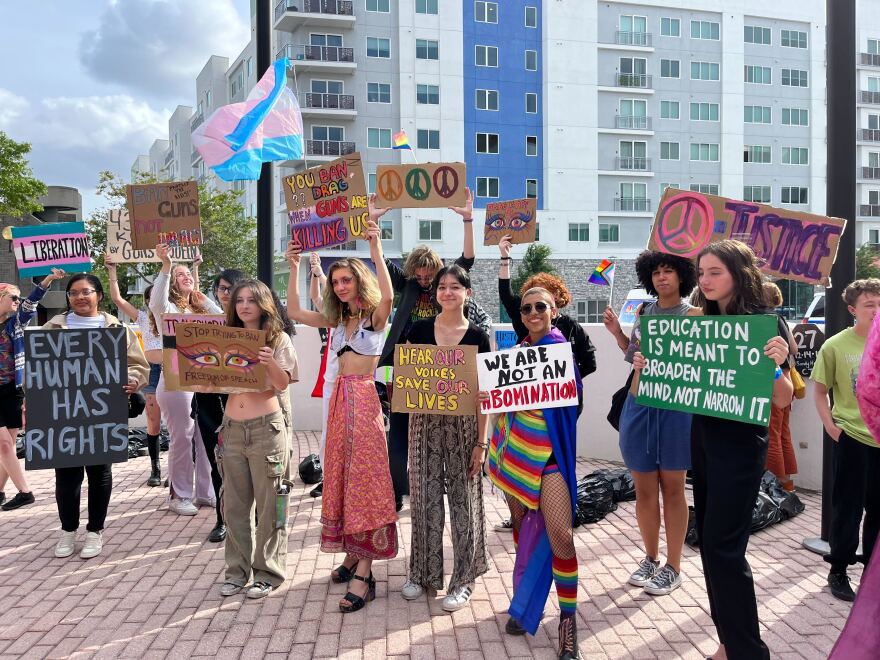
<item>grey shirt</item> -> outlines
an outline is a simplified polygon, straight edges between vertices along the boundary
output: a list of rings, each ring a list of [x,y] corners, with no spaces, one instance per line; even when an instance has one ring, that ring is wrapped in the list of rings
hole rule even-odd
[[[637,317],[636,322],[633,327],[629,344],[626,350],[624,358],[626,362],[632,363],[634,354],[640,350],[640,324],[639,319],[643,316],[661,315],[682,316],[686,315],[694,307],[683,301],[670,308],[664,308],[660,307],[657,301],[643,303]]]

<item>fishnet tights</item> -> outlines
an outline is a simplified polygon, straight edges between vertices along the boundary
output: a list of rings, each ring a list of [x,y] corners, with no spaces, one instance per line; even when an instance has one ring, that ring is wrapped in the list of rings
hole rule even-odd
[[[572,522],[572,506],[569,491],[562,474],[558,472],[543,475],[542,480],[539,506],[544,518],[546,530],[553,555],[561,559],[569,559],[575,556]],[[518,537],[521,523],[527,511],[526,507],[518,500],[510,495],[505,495],[511,514],[511,519],[516,536]]]

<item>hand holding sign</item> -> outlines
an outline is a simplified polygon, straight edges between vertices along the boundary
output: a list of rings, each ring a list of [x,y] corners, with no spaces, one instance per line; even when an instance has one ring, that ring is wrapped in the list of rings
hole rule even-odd
[[[292,267],[298,267],[300,262],[302,249],[301,245],[295,240],[288,241],[287,249],[285,253],[285,258]]]
[[[372,221],[376,222],[390,210],[390,208],[377,206],[378,200],[377,194],[373,193],[368,197],[368,206],[369,216]]]
[[[469,187],[465,187],[466,197],[466,202],[464,206],[450,206],[449,209],[462,216],[463,220],[467,221],[472,218],[473,208],[473,195]]]
[[[788,342],[780,336],[777,336],[770,339],[764,347],[764,355],[773,360],[777,366],[781,366],[787,360],[789,352]]]
[[[170,270],[172,263],[168,244],[160,243],[156,245],[156,253],[160,260],[163,265],[163,269],[167,268]]]
[[[66,277],[67,273],[63,270],[58,268],[51,268],[51,273],[45,276],[40,285],[44,289],[48,289],[54,281],[60,280]]]

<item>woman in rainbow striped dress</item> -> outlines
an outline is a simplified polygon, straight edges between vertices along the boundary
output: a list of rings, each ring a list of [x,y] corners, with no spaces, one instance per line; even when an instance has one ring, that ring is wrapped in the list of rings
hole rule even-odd
[[[518,555],[516,565],[526,567],[521,576],[517,570],[506,630],[509,635],[534,634],[541,618],[551,582],[555,582],[560,608],[559,641],[559,659],[564,660],[579,659],[576,626],[578,569],[573,537],[573,505],[576,487],[575,466],[577,405],[503,413],[496,423],[489,448],[488,462],[490,478],[505,494],[512,516],[514,539],[518,551],[529,552],[528,557]],[[520,311],[522,320],[529,333],[522,342],[521,346],[541,346],[569,341],[551,324],[558,312],[552,295],[544,288],[532,288],[522,296]],[[521,525],[525,524],[533,531],[527,547],[519,548]],[[577,387],[581,387],[580,377],[576,374]]]

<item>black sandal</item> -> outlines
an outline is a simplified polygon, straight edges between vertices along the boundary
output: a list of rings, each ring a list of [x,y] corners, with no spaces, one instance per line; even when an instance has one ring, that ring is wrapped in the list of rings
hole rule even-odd
[[[331,571],[331,579],[333,583],[346,583],[350,581],[354,575],[358,562],[357,558],[355,562],[351,567],[345,565],[344,560],[342,564]]]
[[[354,574],[351,578],[367,583],[368,589],[364,597],[359,596],[351,592],[347,592],[339,606],[341,613],[350,613],[358,611],[364,607],[366,603],[375,599],[376,593],[376,583],[371,573],[367,578]],[[349,604],[346,607],[345,603]]]

